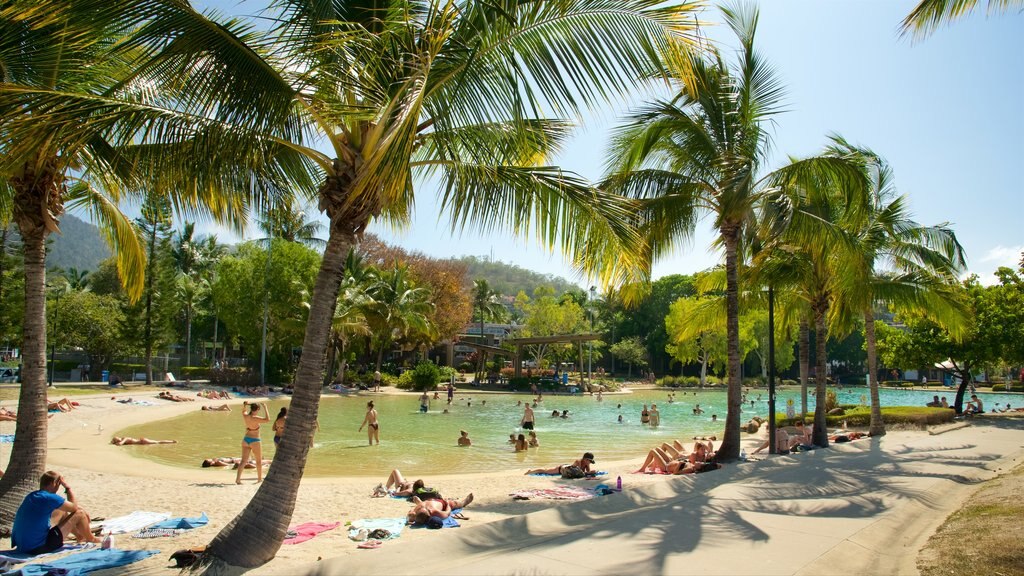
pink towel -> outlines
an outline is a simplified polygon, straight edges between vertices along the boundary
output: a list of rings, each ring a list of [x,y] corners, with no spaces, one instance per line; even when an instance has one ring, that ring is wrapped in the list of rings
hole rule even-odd
[[[326,523],[308,522],[289,528],[289,531],[297,533],[297,536],[284,540],[282,544],[296,544],[304,542],[311,539],[320,533],[333,529],[339,526],[341,522]]]

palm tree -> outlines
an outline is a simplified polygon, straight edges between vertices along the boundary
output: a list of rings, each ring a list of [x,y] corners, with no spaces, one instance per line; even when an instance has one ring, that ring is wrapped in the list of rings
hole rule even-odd
[[[320,379],[345,256],[375,218],[399,227],[409,220],[414,203],[414,175],[433,175],[441,184],[441,204],[459,230],[471,226],[536,235],[548,248],[558,244],[580,269],[610,284],[626,273],[645,274],[645,260],[636,257],[641,240],[628,223],[634,204],[590,187],[583,180],[544,163],[568,134],[569,123],[540,118],[570,115],[644,83],[693,48],[697,3],[666,5],[645,0],[546,0],[515,2],[393,0],[371,6],[350,1],[274,0],[271,17],[257,25],[243,18],[219,23],[193,11],[188,3],[151,0],[117,3],[82,0],[81,20],[91,25],[98,17],[147,17],[133,41],[117,45],[149,58],[126,83],[104,95],[83,86],[0,91],[0,113],[15,105],[34,111],[33,123],[5,133],[25,149],[43,141],[41,124],[56,144],[90,144],[89,131],[139,139],[131,149],[120,150],[118,168],[139,167],[159,191],[189,193],[187,206],[217,196],[221,210],[242,216],[248,200],[260,212],[279,189],[316,198],[330,221],[324,257],[314,290],[291,409],[293,427],[275,455],[275,463],[251,504],[211,542],[208,556],[238,566],[259,566],[274,556],[287,529],[318,409]],[[42,207],[45,194],[20,206]],[[35,9],[31,0],[12,0]],[[12,156],[27,159],[32,149]],[[43,35],[38,46],[53,42]]]
[[[472,299],[473,308],[479,315],[479,320],[481,344],[486,344],[486,339],[484,328],[486,320],[496,321],[504,317],[506,309],[500,299],[500,294],[496,291],[491,289],[486,279],[476,279],[473,284]],[[481,349],[479,355],[481,360],[478,369],[478,380],[483,376],[479,375],[486,372],[486,352]]]
[[[655,102],[634,115],[613,136],[610,173],[602,186],[644,202],[638,217],[649,244],[648,258],[658,258],[692,235],[701,212],[712,213],[719,243],[724,249],[726,277],[726,320],[728,344],[728,407],[723,442],[718,452],[720,460],[736,459],[739,455],[741,399],[739,324],[739,275],[742,239],[753,220],[755,206],[774,194],[778,180],[801,178],[806,173],[831,174],[838,179],[850,169],[833,158],[820,157],[800,160],[759,178],[759,172],[770,149],[770,136],[766,128],[774,115],[780,111],[782,89],[773,72],[753,47],[758,19],[756,8],[722,8],[725,19],[740,41],[738,64],[730,67],[717,51],[709,61],[692,56],[688,67],[694,78],[692,87],[684,84],[672,100]]]
[[[391,270],[373,272],[370,282],[365,291],[367,299],[361,309],[373,335],[371,340],[376,351],[376,370],[380,371],[384,352],[390,349],[393,344],[417,333],[429,333],[433,330],[428,317],[434,305],[430,302],[430,293],[428,289],[416,286],[408,277],[408,269],[404,266],[399,266]]]
[[[878,390],[877,351],[875,329],[875,307],[880,302],[889,303],[889,309],[927,311],[929,317],[947,326],[954,326],[961,322],[965,313],[951,293],[958,283],[957,277],[965,265],[964,253],[952,230],[945,225],[926,227],[911,220],[905,196],[897,196],[891,169],[885,161],[869,150],[855,147],[840,139],[836,139],[833,148],[838,154],[854,154],[861,158],[871,184],[871,206],[866,218],[848,230],[855,255],[843,270],[844,286],[836,301],[853,315],[862,315],[864,321],[871,403],[870,435],[877,436],[885,435]]]
[[[901,35],[911,34],[916,38],[923,38],[929,36],[941,26],[968,16],[977,6],[979,0],[922,0],[901,23]],[[1024,6],[1024,0],[988,0],[987,14],[1007,12]]]
[[[144,257],[131,224],[115,207],[116,187],[124,170],[95,170],[99,165],[110,169],[113,150],[101,131],[68,143],[60,126],[39,114],[31,113],[26,102],[17,97],[19,88],[27,90],[101,92],[127,75],[125,53],[115,49],[112,41],[118,30],[103,18],[109,11],[89,12],[98,7],[88,2],[47,5],[43,11],[36,2],[10,1],[0,7],[0,68],[4,82],[0,102],[0,130],[5,134],[0,147],[0,213],[12,215],[24,245],[25,305],[22,345],[23,365],[15,440],[8,468],[0,482],[0,527],[8,527],[25,494],[34,489],[44,469],[47,450],[46,375],[46,237],[59,229],[59,220],[68,202],[89,211],[118,255],[119,266],[132,280],[129,292],[137,298],[141,290],[139,270]],[[20,137],[19,128],[34,133],[36,138]]]
[[[301,243],[311,248],[322,249],[327,242],[317,236],[323,231],[323,225],[315,220],[307,220],[305,212],[297,209],[289,202],[281,205],[269,208],[260,219],[259,224],[260,229],[266,236],[258,241],[268,246],[271,238],[279,238],[289,242],[296,242]]]
[[[369,299],[367,289],[373,276],[371,268],[364,265],[363,260],[354,250],[350,250],[345,264],[344,275],[340,290],[340,295],[333,319],[325,382],[331,379],[335,350],[341,358],[337,373],[334,378],[335,383],[343,384],[347,363],[347,348],[354,337],[368,337],[372,334],[363,311]]]

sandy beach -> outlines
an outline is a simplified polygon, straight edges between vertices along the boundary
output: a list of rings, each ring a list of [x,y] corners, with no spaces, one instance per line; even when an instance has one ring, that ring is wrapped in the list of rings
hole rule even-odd
[[[489,529],[493,532],[504,522],[522,521],[525,514],[568,509],[580,514],[618,498],[633,510],[727,485],[749,477],[760,466],[766,471],[780,466],[798,471],[802,461],[824,452],[831,459],[856,454],[875,441],[867,440],[801,455],[770,457],[695,477],[670,477],[629,473],[641,463],[643,454],[630,461],[606,462],[599,459],[599,469],[609,472],[598,481],[571,481],[587,487],[602,481],[612,486],[620,475],[630,499],[615,495],[579,503],[551,500],[514,501],[508,494],[514,490],[549,487],[566,482],[556,478],[523,476],[523,471],[502,471],[484,474],[434,475],[425,479],[448,496],[460,497],[472,492],[477,500],[468,508],[461,528],[441,531],[405,530],[399,539],[388,541],[381,550],[359,550],[348,538],[344,524],[360,518],[402,517],[410,505],[399,499],[368,497],[379,479],[359,478],[312,478],[302,482],[292,523],[315,522],[342,522],[342,526],[303,543],[282,546],[275,559],[251,574],[294,574],[319,569],[326,573],[369,561],[367,555],[385,555],[394,550],[451,545]],[[117,549],[160,549],[160,554],[132,566],[130,573],[165,573],[168,557],[174,550],[205,544],[244,507],[258,488],[250,470],[241,486],[234,484],[234,470],[223,469],[178,469],[131,456],[131,448],[110,445],[111,435],[125,427],[147,421],[168,418],[222,402],[199,399],[195,402],[173,403],[154,399],[159,389],[133,390],[116,396],[150,400],[158,406],[139,406],[112,401],[110,394],[74,397],[81,405],[73,412],[57,414],[49,422],[49,468],[60,471],[74,488],[80,503],[92,516],[117,517],[139,510],[169,513],[173,516],[196,516],[206,511],[210,524],[172,538],[134,539],[127,535],[115,536]],[[926,440],[930,444],[947,441],[961,447],[966,442],[981,442],[982,428],[972,427],[935,436],[919,431],[891,432],[883,441],[888,445]],[[1024,457],[1024,450],[1018,441],[987,460],[1005,465]],[[953,508],[935,505],[927,508],[925,523],[933,530]],[[386,563],[373,563],[351,573],[394,573]],[[823,471],[821,466],[804,464],[803,473],[811,484]],[[761,441],[757,436],[744,434],[748,452]],[[14,422],[2,422],[0,433],[13,434]],[[986,463],[977,472],[993,475]]]

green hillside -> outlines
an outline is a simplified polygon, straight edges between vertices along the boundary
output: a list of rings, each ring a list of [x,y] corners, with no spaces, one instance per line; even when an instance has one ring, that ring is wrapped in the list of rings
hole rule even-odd
[[[518,266],[501,262],[493,262],[486,259],[473,256],[465,256],[455,260],[468,266],[466,276],[468,280],[485,279],[493,290],[508,296],[515,296],[520,290],[531,296],[534,289],[542,285],[553,286],[557,294],[572,289],[579,289],[579,286],[561,277],[536,273]]]
[[[91,271],[96,269],[101,261],[109,257],[111,253],[108,247],[101,237],[97,227],[72,215],[65,214],[60,221],[61,235],[51,235],[47,247],[47,265],[51,268],[57,267],[65,270],[75,268],[81,271]]]

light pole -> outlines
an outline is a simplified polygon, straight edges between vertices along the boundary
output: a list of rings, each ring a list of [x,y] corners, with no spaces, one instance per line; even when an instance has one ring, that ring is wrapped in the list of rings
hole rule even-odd
[[[55,354],[56,334],[59,323],[59,306],[60,292],[55,290],[55,296],[56,300],[54,309],[53,336],[51,340],[51,348],[50,369],[48,386],[53,386],[55,363]]]
[[[591,286],[589,291],[590,315],[591,326],[590,327],[592,334],[594,330],[594,301],[596,297],[596,286]],[[592,368],[593,346],[593,341],[591,340],[588,344],[589,349],[588,370],[588,382],[592,382]]]

